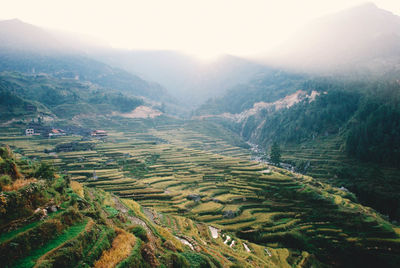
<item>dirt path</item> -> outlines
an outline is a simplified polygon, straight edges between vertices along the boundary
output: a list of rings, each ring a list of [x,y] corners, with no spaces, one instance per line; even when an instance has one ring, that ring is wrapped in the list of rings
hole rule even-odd
[[[153,235],[150,229],[145,222],[137,217],[132,216],[127,213],[128,211],[128,210],[120,201],[117,197],[113,196],[113,201],[115,205],[115,208],[124,214],[127,218],[130,221],[134,224],[142,226],[146,231],[148,235]]]

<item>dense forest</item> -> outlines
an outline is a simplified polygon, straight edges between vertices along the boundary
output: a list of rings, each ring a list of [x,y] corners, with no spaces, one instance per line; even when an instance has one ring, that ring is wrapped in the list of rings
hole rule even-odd
[[[380,85],[369,95],[365,97],[360,105],[356,114],[348,126],[348,132],[346,142],[346,149],[348,154],[364,161],[370,161],[388,164],[395,166],[399,166],[400,162],[400,108],[399,104],[400,98],[400,86],[397,82]]]

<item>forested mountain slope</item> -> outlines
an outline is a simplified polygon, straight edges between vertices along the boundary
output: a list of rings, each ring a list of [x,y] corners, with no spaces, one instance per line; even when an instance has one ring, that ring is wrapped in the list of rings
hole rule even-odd
[[[196,113],[202,118],[217,118],[248,141],[258,144],[267,149],[275,142],[281,145],[284,153],[286,148],[290,148],[291,154],[302,151],[302,144],[314,144],[313,148],[317,148],[323,140],[334,139],[336,145],[333,149],[348,160],[335,162],[317,176],[330,178],[341,178],[340,182],[360,194],[369,205],[377,207],[394,218],[399,219],[398,194],[392,193],[390,186],[397,189],[400,184],[395,179],[399,172],[385,171],[385,167],[398,169],[400,156],[400,108],[398,104],[400,99],[400,85],[397,80],[366,80],[342,78],[312,77],[304,75],[291,75],[279,73],[285,78],[280,80],[279,76],[266,76],[262,79],[253,81],[246,85],[237,87],[228,92],[226,96],[206,103]],[[295,165],[300,172],[311,172],[309,159],[303,155],[288,161]],[[373,170],[382,170],[381,180],[370,178]],[[360,166],[361,172],[348,172],[352,165]],[[362,179],[360,184],[356,185],[351,182],[353,177]],[[382,201],[373,203],[375,196],[380,196]],[[315,168],[324,164],[311,161]],[[329,159],[329,152],[319,152],[324,155]],[[387,190],[380,189],[383,182]]]

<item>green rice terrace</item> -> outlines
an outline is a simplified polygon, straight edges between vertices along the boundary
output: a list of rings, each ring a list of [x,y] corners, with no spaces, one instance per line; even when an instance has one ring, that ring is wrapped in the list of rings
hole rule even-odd
[[[0,256],[3,267],[397,267],[400,262],[400,228],[390,223],[373,209],[360,205],[353,194],[310,177],[253,161],[249,150],[235,145],[240,142],[226,139],[221,130],[209,135],[198,129],[202,122],[177,122],[167,123],[134,119],[123,125],[107,129],[108,136],[100,139],[77,136],[64,136],[51,139],[22,135],[23,129],[17,126],[0,129],[0,143],[9,146],[15,153],[2,149],[0,174],[2,174]],[[59,173],[45,178],[53,164]],[[43,214],[42,209],[55,206],[54,212]],[[16,163],[11,169],[4,168],[10,159]],[[31,193],[25,197],[21,195],[24,191]]]

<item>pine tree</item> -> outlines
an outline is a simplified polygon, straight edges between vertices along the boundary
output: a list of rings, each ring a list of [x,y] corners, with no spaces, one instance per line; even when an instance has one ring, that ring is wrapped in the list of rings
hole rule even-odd
[[[270,157],[270,161],[274,164],[278,166],[280,165],[281,157],[281,153],[279,145],[275,142],[274,143],[271,147]]]

